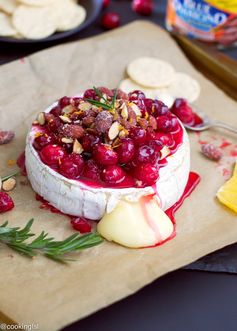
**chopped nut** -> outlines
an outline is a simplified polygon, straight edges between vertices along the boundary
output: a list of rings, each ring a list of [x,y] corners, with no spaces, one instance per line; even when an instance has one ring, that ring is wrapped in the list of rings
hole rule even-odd
[[[61,132],[63,136],[69,138],[78,139],[82,137],[84,133],[84,128],[83,130],[82,126],[74,124],[65,124],[61,130]]]
[[[45,117],[45,113],[44,112],[40,112],[37,117],[37,120],[40,125],[44,125],[46,121]]]
[[[95,119],[95,126],[96,130],[100,133],[105,133],[111,127],[113,120],[113,116],[107,111],[103,111],[99,113]]]
[[[128,110],[126,104],[124,103],[122,107],[121,114],[121,116],[125,119],[129,118],[128,117]]]
[[[81,102],[78,107],[78,109],[82,110],[86,111],[84,110],[89,110],[92,106],[89,102]]]
[[[65,123],[71,123],[70,117],[69,119],[67,116],[65,116],[62,115],[58,117]]]
[[[141,111],[138,106],[134,103],[130,103],[129,105],[136,114],[137,116],[141,116],[142,115]]]
[[[68,144],[73,143],[73,139],[64,137],[61,139],[62,142]]]
[[[113,123],[110,128],[108,134],[109,139],[112,140],[116,138],[118,136],[119,132],[120,124],[117,122],[113,122]]]
[[[68,114],[71,113],[75,108],[71,105],[69,105],[65,107],[62,109],[62,111],[64,114]]]
[[[73,153],[77,154],[81,154],[84,150],[82,146],[78,140],[76,138],[73,145]]]
[[[122,138],[126,137],[128,135],[128,131],[126,130],[121,130],[119,133],[119,137]]]
[[[2,183],[2,189],[7,192],[10,191],[14,189],[16,185],[16,179],[13,177],[12,177],[8,179],[3,182]]]
[[[160,158],[161,160],[167,157],[170,153],[170,149],[166,146],[165,146],[161,149],[160,154],[161,152],[161,157]]]

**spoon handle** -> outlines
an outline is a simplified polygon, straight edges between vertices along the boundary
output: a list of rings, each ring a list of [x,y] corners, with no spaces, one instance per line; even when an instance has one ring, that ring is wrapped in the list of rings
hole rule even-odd
[[[222,122],[218,121],[213,121],[212,124],[212,126],[217,127],[219,127],[230,131],[237,134],[237,128]]]

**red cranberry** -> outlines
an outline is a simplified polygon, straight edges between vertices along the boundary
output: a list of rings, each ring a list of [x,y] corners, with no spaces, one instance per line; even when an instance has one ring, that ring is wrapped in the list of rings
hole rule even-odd
[[[47,126],[48,130],[54,133],[58,132],[60,127],[61,127],[61,122],[59,117],[54,117],[52,118],[51,118],[47,124]]]
[[[11,197],[5,192],[0,192],[0,213],[6,212],[14,208],[14,203]]]
[[[110,165],[103,169],[102,173],[101,174],[101,179],[105,182],[109,184],[115,184],[119,183],[124,179],[126,174],[122,169],[122,168],[116,165]]]
[[[142,182],[142,186],[151,185],[155,184],[159,176],[158,170],[157,167],[149,163],[144,163],[146,164],[141,164],[136,167],[134,171],[134,177],[138,180]]]
[[[113,97],[114,93],[114,91],[106,87],[102,87],[104,86],[98,88],[98,90],[103,94],[104,94],[108,97]]]
[[[130,138],[125,138],[121,139],[119,146],[115,149],[118,154],[118,158],[120,163],[126,163],[132,160],[133,157],[135,153],[135,146],[133,140]]]
[[[90,224],[86,218],[82,217],[78,217],[76,218],[72,218],[71,223],[72,226],[75,230],[80,232],[81,233],[87,233],[91,232],[92,228],[91,224]]]
[[[103,8],[105,8],[109,6],[110,2],[110,0],[103,0]]]
[[[91,152],[93,146],[101,141],[100,137],[89,134],[85,134],[82,138],[82,143],[81,141],[84,151],[87,152]]]
[[[157,118],[157,129],[163,132],[167,133],[172,131],[173,129],[172,123],[170,118],[167,116],[164,115]]]
[[[136,149],[134,160],[135,164],[145,163],[149,163],[153,164],[155,163],[157,159],[157,155],[154,148],[152,146],[144,145],[139,147],[138,147],[137,151]]]
[[[85,162],[83,173],[83,176],[96,181],[100,179],[100,170],[98,166],[95,162],[94,160],[90,159],[89,160]]]
[[[156,143],[156,144],[161,146],[161,148],[164,146],[173,147],[175,143],[175,142],[171,134],[165,134],[160,132],[156,132],[156,134],[154,140]]]
[[[163,115],[167,115],[169,114],[169,110],[167,106],[162,102],[158,100],[154,100],[146,98],[144,101],[145,108],[147,112],[155,117]]]
[[[132,9],[139,14],[146,16],[148,16],[152,14],[154,7],[153,1],[151,0],[133,0],[132,5]]]
[[[58,166],[59,162],[63,159],[65,155],[65,151],[62,147],[55,145],[50,144],[42,148],[39,154],[43,163],[44,163],[51,166]]]
[[[78,107],[78,106],[81,102],[83,99],[80,97],[74,97],[72,100],[72,104],[77,107]]]
[[[60,115],[61,115],[61,107],[60,106],[56,106],[54,107],[50,110],[50,114],[54,115],[56,117]]]
[[[116,164],[118,160],[118,156],[116,152],[108,145],[102,144],[100,143],[94,146],[92,154],[94,159],[98,164],[103,165],[111,165]]]
[[[49,144],[53,144],[55,141],[54,137],[53,136],[49,134],[44,133],[40,135],[34,139],[33,145],[36,150],[40,150],[45,146]]]
[[[66,96],[65,96],[60,99],[59,100],[59,104],[61,107],[62,108],[63,108],[69,105],[71,100],[72,99]]]
[[[59,172],[64,176],[70,179],[75,179],[79,178],[83,168],[84,162],[81,156],[76,154],[72,154],[62,159],[59,166]]]
[[[114,12],[109,12],[105,14],[104,14],[101,21],[101,25],[105,28],[110,30],[111,29],[117,28],[120,24],[120,18],[118,14]]]
[[[142,91],[138,90],[135,90],[133,91],[128,94],[129,98],[129,101],[134,101],[140,99],[145,99],[145,95]]]
[[[130,131],[129,135],[132,140],[133,140],[135,145],[140,145],[145,143],[147,139],[146,134],[146,130],[139,127],[134,127],[130,129]]]
[[[193,112],[191,107],[190,107],[185,99],[177,98],[171,108],[171,112],[177,116],[183,123],[191,125],[194,124],[195,120],[195,115]]]
[[[86,99],[90,99],[95,100],[97,99],[97,96],[94,90],[95,89],[87,89],[84,93],[83,97]]]

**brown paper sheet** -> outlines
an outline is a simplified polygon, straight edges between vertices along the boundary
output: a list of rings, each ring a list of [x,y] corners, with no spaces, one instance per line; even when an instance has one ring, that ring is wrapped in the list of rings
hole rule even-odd
[[[214,197],[217,190],[224,181],[223,177],[216,172],[214,163],[203,158],[198,151],[199,148],[195,134],[190,134],[192,149],[192,170],[196,171],[203,177],[200,185],[177,213],[177,237],[160,247],[136,250],[128,249],[107,242],[77,255],[78,260],[67,266],[55,263],[42,257],[38,257],[31,261],[1,246],[0,251],[0,311],[2,315],[16,322],[28,324],[38,323],[40,331],[53,331],[94,312],[133,293],[162,275],[185,265],[215,250],[237,241],[237,217],[218,203]],[[74,95],[91,85],[115,87],[124,76],[126,65],[134,58],[145,55],[155,56],[168,61],[179,71],[189,73],[199,81],[202,87],[202,92],[197,104],[211,116],[231,124],[237,124],[237,104],[196,71],[169,35],[153,24],[142,22],[136,22],[127,26],[92,39],[52,48],[0,68],[0,126],[4,129],[12,129],[16,131],[16,138],[11,144],[0,147],[0,174],[5,175],[13,168],[5,166],[8,159],[15,159],[24,148],[25,135],[36,113],[63,95]],[[12,212],[0,215],[0,223],[8,219],[11,225],[24,225],[30,218],[35,217],[34,231],[38,232],[44,229],[60,239],[72,232],[66,217],[41,210],[33,192],[29,186],[18,185],[17,189],[12,193],[16,206]]]

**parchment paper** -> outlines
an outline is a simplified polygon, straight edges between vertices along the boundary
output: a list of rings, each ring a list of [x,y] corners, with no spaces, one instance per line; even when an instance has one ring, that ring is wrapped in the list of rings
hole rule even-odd
[[[199,147],[194,134],[190,134],[192,149],[192,169],[200,174],[202,178],[200,185],[177,213],[177,237],[158,248],[144,249],[127,249],[107,242],[77,255],[78,260],[66,266],[55,263],[42,257],[29,260],[4,247],[0,247],[0,304],[1,318],[8,318],[16,322],[25,324],[38,323],[40,331],[48,331],[57,330],[68,324],[133,293],[162,275],[187,264],[215,250],[237,241],[237,217],[218,203],[214,197],[217,190],[224,181],[223,177],[217,174],[214,163],[203,158],[198,151]],[[169,35],[153,24],[145,22],[136,22],[117,30],[95,38],[52,48],[0,68],[0,126],[4,129],[12,129],[16,131],[16,138],[11,144],[0,147],[0,174],[5,175],[15,167],[6,167],[7,159],[15,159],[24,148],[25,135],[36,113],[63,95],[74,95],[91,85],[115,87],[123,77],[126,65],[134,58],[144,55],[156,56],[172,63],[177,70],[189,73],[199,81],[202,87],[202,92],[197,104],[211,116],[231,124],[237,124],[237,104],[195,70]],[[9,220],[11,225],[24,225],[30,218],[35,217],[34,231],[38,232],[42,230],[48,231],[60,240],[72,232],[67,218],[39,209],[39,203],[30,187],[19,184],[16,190],[12,193],[16,206],[12,212],[0,215],[0,221]]]

